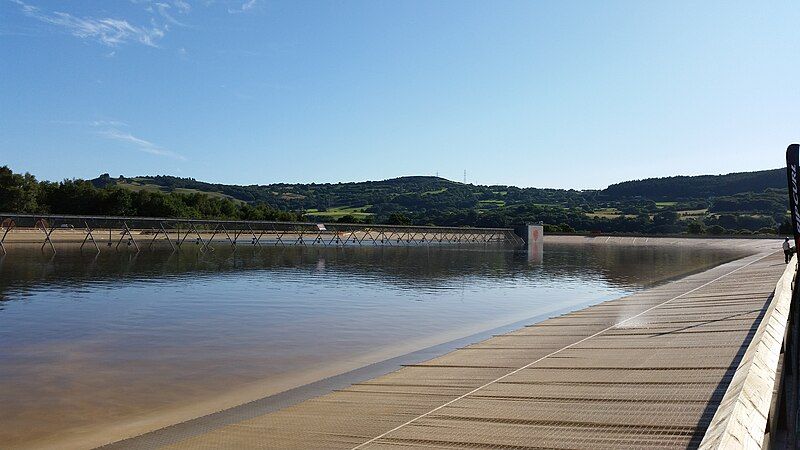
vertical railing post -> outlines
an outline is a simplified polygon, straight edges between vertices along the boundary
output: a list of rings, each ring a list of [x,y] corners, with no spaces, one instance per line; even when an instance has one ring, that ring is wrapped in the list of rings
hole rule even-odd
[[[99,254],[100,250],[99,247],[96,242],[92,234],[93,230],[88,224],[88,221],[84,220],[84,222],[86,229],[87,234],[82,243],[80,247],[81,251],[89,238],[96,248],[96,250]]]
[[[800,335],[798,335],[798,326],[800,323],[800,306],[798,302],[797,275],[796,273],[795,280],[792,286],[793,290],[792,300],[790,308],[789,329],[790,340],[789,347],[790,364],[785,364],[784,369],[789,373],[789,394],[784,401],[787,412],[786,418],[787,432],[787,448],[797,448],[797,433],[800,426],[798,422],[798,396],[800,396],[800,366],[798,358],[798,354],[800,343]]]
[[[48,227],[44,219],[40,218],[37,223],[42,227],[42,231],[45,233],[45,237],[41,249],[43,251],[46,245],[49,244],[54,254],[57,253],[53,243],[51,239],[52,234],[55,229],[55,221],[54,221],[48,232]]]
[[[6,254],[6,250],[4,245],[4,241],[7,235],[14,226],[14,220],[9,218],[2,221],[3,227],[4,228],[2,237],[0,239],[0,247],[2,250],[4,255]],[[5,221],[8,220],[8,222]]]
[[[171,239],[164,226],[163,222],[160,222],[159,225],[161,230],[164,234],[173,252],[174,250],[175,252],[175,247],[171,240]]]

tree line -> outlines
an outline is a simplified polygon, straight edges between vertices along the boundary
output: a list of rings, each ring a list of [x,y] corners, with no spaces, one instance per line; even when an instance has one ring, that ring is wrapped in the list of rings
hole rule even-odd
[[[277,210],[264,203],[248,203],[232,199],[215,197],[200,193],[182,193],[141,190],[136,191],[110,184],[103,187],[96,187],[92,182],[83,180],[66,180],[59,182],[37,181],[33,175],[13,173],[8,167],[0,167],[0,212],[43,214],[105,215],[149,217],[242,220],[266,220],[297,221],[300,216],[297,212]]]

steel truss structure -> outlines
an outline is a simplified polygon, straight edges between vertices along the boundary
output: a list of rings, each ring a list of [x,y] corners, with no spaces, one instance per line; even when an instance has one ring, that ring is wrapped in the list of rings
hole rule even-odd
[[[230,245],[271,246],[343,246],[478,245],[497,244],[516,247],[524,245],[523,241],[512,229],[358,224],[294,222],[181,219],[103,216],[41,215],[0,213],[0,250],[5,254],[6,246],[16,240],[7,238],[13,231],[26,232],[26,239],[19,240],[41,242],[41,251],[47,248],[56,253],[55,240],[79,243],[82,251],[87,245],[100,252],[102,242],[106,240],[106,247],[118,249],[122,244],[138,252],[146,242],[149,249],[156,245],[168,245],[175,251],[186,245],[196,245],[203,251],[213,251],[212,243],[226,243]]]

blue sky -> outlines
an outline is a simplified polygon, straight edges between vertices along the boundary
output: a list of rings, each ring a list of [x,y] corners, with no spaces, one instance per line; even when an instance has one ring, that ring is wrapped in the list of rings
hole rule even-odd
[[[785,146],[800,139],[800,4],[796,2],[512,1],[386,1],[148,0],[86,1],[0,0],[0,163],[45,179],[92,178],[106,171],[113,175],[171,174],[215,182],[247,184],[373,180],[406,175],[435,175],[461,181],[465,169],[469,183],[546,187],[602,188],[613,182],[644,177],[754,170],[781,167]]]

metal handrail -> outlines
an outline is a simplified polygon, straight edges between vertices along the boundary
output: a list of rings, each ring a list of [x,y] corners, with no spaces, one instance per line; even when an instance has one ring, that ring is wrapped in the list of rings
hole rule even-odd
[[[93,232],[100,230],[109,230],[108,246],[112,245],[112,230],[120,231],[116,249],[127,239],[127,246],[133,246],[138,252],[139,246],[136,240],[142,233],[135,234],[132,230],[145,230],[147,235],[152,235],[151,248],[161,235],[175,251],[191,236],[189,240],[202,245],[203,250],[210,249],[215,237],[226,238],[232,245],[236,245],[239,237],[252,238],[251,244],[260,246],[262,238],[268,241],[273,236],[275,240],[274,245],[343,245],[352,244],[363,245],[364,240],[375,245],[409,244],[474,244],[507,243],[518,246],[524,242],[509,228],[440,227],[430,226],[299,222],[146,217],[9,213],[0,213],[0,251],[5,252],[5,240],[10,230],[17,228],[28,228],[45,233],[41,242],[42,251],[48,244],[52,252],[57,251],[51,237],[59,236],[53,231],[64,228],[83,229],[85,233],[81,248],[90,243],[100,252]],[[283,237],[295,239],[288,243]]]
[[[401,225],[379,224],[350,223],[302,222],[245,220],[215,219],[171,218],[124,216],[67,215],[56,214],[1,213],[0,218],[60,219],[83,220],[140,221],[167,222],[218,224],[259,224],[302,225],[315,226],[321,223],[327,226],[357,226],[379,228],[397,228],[443,230],[465,230],[506,231],[514,231],[510,228],[474,227],[465,226],[461,227],[444,227],[424,225]]]

